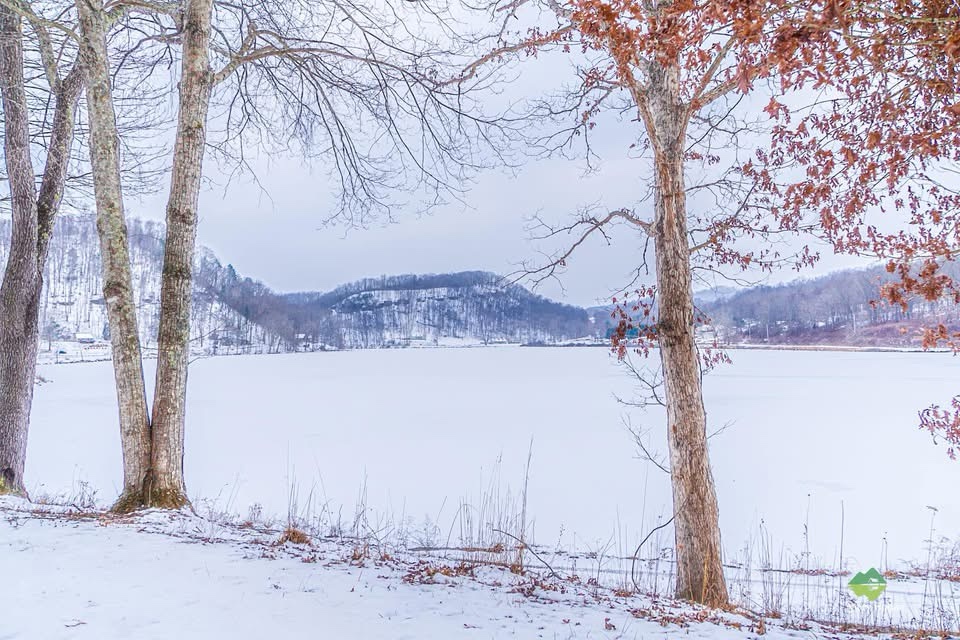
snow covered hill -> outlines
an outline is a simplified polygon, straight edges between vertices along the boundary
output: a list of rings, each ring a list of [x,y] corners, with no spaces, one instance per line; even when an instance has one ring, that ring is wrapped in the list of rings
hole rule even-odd
[[[51,241],[40,310],[41,348],[51,358],[54,351],[67,351],[66,357],[86,354],[86,360],[108,355],[109,326],[102,291],[102,273],[98,238],[93,215],[60,216]],[[195,351],[209,353],[264,351],[282,349],[282,338],[246,318],[209,287],[208,279],[196,284],[194,292],[192,332]],[[141,341],[147,351],[156,346],[160,296],[160,277],[162,269],[163,227],[157,223],[133,219],[128,224],[131,259]],[[203,274],[224,269],[209,250],[201,249],[198,259],[198,271]],[[0,218],[0,265],[6,264],[11,224],[9,219]]]
[[[449,346],[511,343],[528,344],[595,343],[609,333],[616,322],[610,305],[586,309],[551,301],[491,272],[476,271],[440,274],[381,276],[345,284],[330,291],[281,294],[221,263],[209,249],[199,248],[194,292],[193,345],[197,353],[269,353],[338,348],[373,348],[403,346]],[[727,288],[697,292],[698,303],[714,322],[704,340],[733,344],[748,343],[853,346],[916,346],[918,327],[936,323],[960,327],[960,307],[944,301],[933,303],[913,301],[907,310],[887,305],[870,305],[886,272],[878,268],[834,273],[812,280],[802,280],[774,287],[758,287],[737,291]],[[101,288],[99,246],[93,215],[60,216],[52,239],[41,307],[42,348],[46,359],[95,359],[108,357],[108,326]],[[161,223],[129,220],[129,239],[142,342],[148,352],[155,347],[164,236]],[[10,232],[10,219],[0,218],[0,265],[5,263]]]
[[[341,345],[358,348],[400,345],[425,345],[456,342],[501,343],[553,343],[590,335],[594,330],[585,310],[546,299],[493,273],[474,271],[436,275],[405,275],[365,279],[339,287],[327,293],[301,293],[287,295],[286,299],[311,317],[324,319],[328,330]]]
[[[381,277],[344,285],[328,293],[277,294],[260,282],[239,275],[232,265],[223,265],[209,249],[199,248],[194,289],[192,330],[195,352],[212,354],[277,352],[328,348],[358,348],[425,345],[557,342],[590,334],[592,327],[584,310],[549,300],[487,272],[471,272],[438,275]],[[48,359],[94,359],[107,356],[109,330],[102,292],[101,264],[94,216],[90,215],[60,216],[51,243],[41,307],[42,346]],[[164,229],[158,222],[129,220],[129,239],[142,345],[149,351],[156,343],[163,253]],[[0,218],[0,265],[5,264],[10,234],[10,220]]]

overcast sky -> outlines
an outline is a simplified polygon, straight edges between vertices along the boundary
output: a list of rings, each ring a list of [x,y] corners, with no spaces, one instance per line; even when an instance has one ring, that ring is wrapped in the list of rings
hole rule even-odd
[[[278,291],[323,290],[364,277],[388,274],[487,270],[505,274],[515,270],[524,261],[536,261],[541,253],[557,246],[535,241],[529,228],[530,216],[535,214],[560,222],[575,215],[578,207],[597,202],[634,202],[643,171],[642,162],[626,159],[604,162],[598,171],[585,176],[582,162],[559,160],[529,162],[515,177],[496,170],[483,174],[471,188],[466,205],[454,204],[425,215],[397,213],[397,223],[356,230],[323,227],[322,222],[332,209],[332,186],[322,170],[305,168],[297,159],[282,159],[257,170],[263,189],[248,180],[207,188],[201,195],[199,241],[244,275],[261,280]],[[594,305],[628,282],[643,250],[643,236],[624,226],[614,232],[611,246],[597,239],[584,246],[574,257],[559,283],[545,283],[539,290],[542,294],[574,304]],[[165,192],[130,205],[130,215],[146,218],[163,219]],[[850,259],[827,256],[816,270],[804,272],[807,277],[832,269],[859,264]],[[772,276],[774,282],[799,276],[789,271]]]
[[[224,189],[225,178],[211,160],[206,162],[205,175],[212,183],[201,194],[199,240],[242,274],[262,281],[277,291],[326,290],[359,278],[389,274],[485,270],[506,274],[561,245],[534,241],[529,225],[534,214],[556,223],[572,220],[580,207],[599,203],[603,208],[634,207],[647,187],[648,161],[629,157],[631,144],[638,136],[638,123],[608,117],[600,122],[592,137],[601,161],[589,174],[582,159],[527,160],[517,172],[491,170],[479,175],[467,192],[466,203],[446,206],[422,216],[397,210],[396,223],[359,230],[323,227],[323,220],[333,212],[337,194],[323,165],[308,167],[300,158],[260,158],[255,168],[259,184],[241,177]],[[560,282],[544,283],[537,291],[552,298],[585,306],[609,301],[610,295],[630,281],[643,253],[644,236],[623,226],[614,232],[610,246],[597,237],[576,252]],[[521,69],[520,82],[511,84],[537,93],[559,85],[570,64],[537,61],[538,67]],[[788,271],[773,274],[767,281],[776,282],[866,263],[830,255],[821,247],[825,256],[818,268],[800,274]],[[163,190],[150,197],[128,203],[129,215],[162,220],[167,193]]]

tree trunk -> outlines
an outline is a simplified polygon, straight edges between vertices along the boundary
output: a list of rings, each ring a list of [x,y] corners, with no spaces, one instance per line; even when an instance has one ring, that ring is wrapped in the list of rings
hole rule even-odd
[[[29,124],[24,89],[21,22],[7,7],[0,6],[0,82],[3,88],[3,108],[5,116],[5,151],[12,202],[13,226],[11,253],[0,289],[0,490],[25,494],[22,478],[36,370],[37,345],[39,338],[39,307],[49,240],[64,191],[75,126],[76,107],[83,87],[81,68],[77,62],[59,85],[50,88],[55,98],[53,121],[47,149],[46,161],[38,198],[35,193],[35,180],[29,154]]]
[[[152,485],[147,496],[149,506],[178,507],[186,504],[183,468],[187,376],[190,351],[190,320],[198,206],[212,76],[208,58],[213,0],[188,0],[185,12],[181,80],[179,86],[178,128],[174,152],[170,192],[166,213],[166,231],[159,326],[157,372],[152,425]]]
[[[723,570],[718,504],[709,460],[699,355],[695,341],[694,310],[684,177],[685,110],[680,98],[678,68],[661,66],[650,74],[651,104],[656,127],[655,158],[656,186],[653,236],[655,244],[658,312],[657,332],[663,372],[673,495],[677,573],[676,594],[680,598],[716,607],[727,606],[728,596]]]
[[[42,278],[46,264],[50,239],[53,232],[55,220],[60,208],[65,188],[75,131],[78,102],[84,87],[84,71],[78,58],[70,71],[55,90],[55,101],[52,125],[45,165],[37,202],[38,236],[38,268]]]
[[[12,233],[10,250],[0,291],[0,387],[0,492],[26,495],[23,479],[30,411],[32,401],[38,341],[39,274],[37,268],[37,244],[36,185],[30,151],[29,121],[24,84],[21,20],[13,11],[0,4],[0,87],[4,116],[4,149],[12,212]]]
[[[106,24],[101,0],[76,0],[81,37],[80,50],[87,77],[87,103],[90,132],[90,151],[103,271],[103,291],[109,322],[118,400],[124,471],[124,489],[117,506],[129,505],[138,506],[142,503],[142,490],[149,471],[150,457],[150,427],[139,339],[121,186],[117,123],[113,105],[106,40]]]

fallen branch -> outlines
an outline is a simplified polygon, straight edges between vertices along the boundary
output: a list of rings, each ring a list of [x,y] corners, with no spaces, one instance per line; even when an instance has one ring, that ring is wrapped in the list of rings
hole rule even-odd
[[[559,580],[563,579],[553,568],[550,564],[545,561],[535,550],[519,538],[507,532],[497,529],[492,529],[493,532],[507,536],[520,544],[522,549],[528,549],[534,556],[538,560],[549,570],[552,576]]]

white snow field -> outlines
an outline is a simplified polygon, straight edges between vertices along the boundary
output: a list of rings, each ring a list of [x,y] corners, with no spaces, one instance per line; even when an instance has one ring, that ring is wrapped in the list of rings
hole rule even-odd
[[[416,556],[393,557],[328,541],[314,541],[309,545],[277,544],[277,532],[216,526],[189,514],[152,512],[124,519],[67,516],[55,509],[39,514],[22,501],[0,497],[0,565],[4,578],[0,583],[0,638],[7,640],[219,639],[310,638],[381,640],[515,637],[529,639],[661,638],[683,633],[689,638],[742,639],[756,637],[758,617],[703,611],[671,602],[618,595],[609,590],[577,582],[516,575],[503,567],[479,567],[467,570]],[[802,637],[771,620],[764,623],[771,640]],[[802,638],[823,635],[820,625],[806,625]],[[831,630],[829,637],[844,636]]]
[[[496,348],[363,351],[202,359],[191,365],[186,467],[188,489],[200,516],[156,513],[125,520],[31,515],[22,501],[0,500],[0,575],[18,577],[0,581],[0,638],[259,638],[264,636],[354,638],[558,638],[649,637],[681,631],[671,616],[689,617],[697,612],[644,596],[619,597],[586,581],[631,588],[628,559],[640,539],[670,515],[668,478],[640,458],[622,418],[650,427],[650,448],[663,451],[662,414],[623,407],[613,395],[630,396],[632,381],[604,348]],[[873,605],[846,592],[847,578],[820,569],[903,571],[929,566],[959,575],[960,467],[917,428],[917,409],[956,394],[960,360],[944,354],[733,351],[734,363],[707,375],[706,400],[712,429],[733,423],[711,441],[731,591],[738,605],[785,615],[766,631],[770,637],[810,637],[812,631],[787,630],[802,618],[955,630],[960,616],[960,584],[892,573],[887,594]],[[87,503],[91,490],[102,507],[116,498],[122,477],[110,363],[41,366],[27,464],[31,496]],[[563,578],[563,594],[498,568],[479,569],[475,577],[414,586],[402,580],[419,561],[454,565],[463,554],[437,548],[494,541],[490,526],[519,529],[527,456],[531,452],[526,508],[528,537]],[[636,571],[641,591],[670,593],[669,527],[647,541]],[[273,546],[289,513],[317,536],[333,535],[309,550]],[[695,637],[752,637],[753,621],[735,618],[742,631],[721,622],[682,629]],[[526,566],[546,575],[542,563],[527,555]],[[371,545],[376,550],[351,561],[357,547]],[[396,562],[376,561],[384,548]],[[239,530],[236,524],[249,519],[256,526]]]
[[[325,507],[349,521],[365,484],[367,508],[395,524],[438,525],[440,542],[445,541],[463,500],[477,507],[497,474],[501,488],[520,492],[532,438],[527,510],[539,544],[579,549],[605,544],[616,532],[626,548],[670,512],[669,487],[665,474],[641,459],[622,418],[650,428],[653,448],[665,453],[662,413],[622,407],[613,396],[630,397],[632,381],[604,348],[502,348],[364,351],[209,358],[191,364],[185,476],[191,497],[214,501],[218,510],[244,514],[257,503],[265,514],[286,517],[291,486],[299,486],[299,510],[305,511],[312,490],[315,515]],[[778,551],[798,553],[807,548],[828,567],[837,565],[842,532],[845,563],[879,563],[882,550],[891,563],[925,559],[933,506],[935,531],[955,539],[960,537],[960,468],[916,426],[918,409],[953,396],[960,387],[960,359],[945,354],[733,351],[733,361],[706,376],[706,403],[712,430],[733,423],[710,441],[726,549],[730,555],[765,530]],[[96,490],[99,502],[107,506],[118,494],[122,476],[112,372],[109,362],[40,367],[40,374],[50,381],[36,388],[26,479],[32,495],[71,495],[83,481]]]

